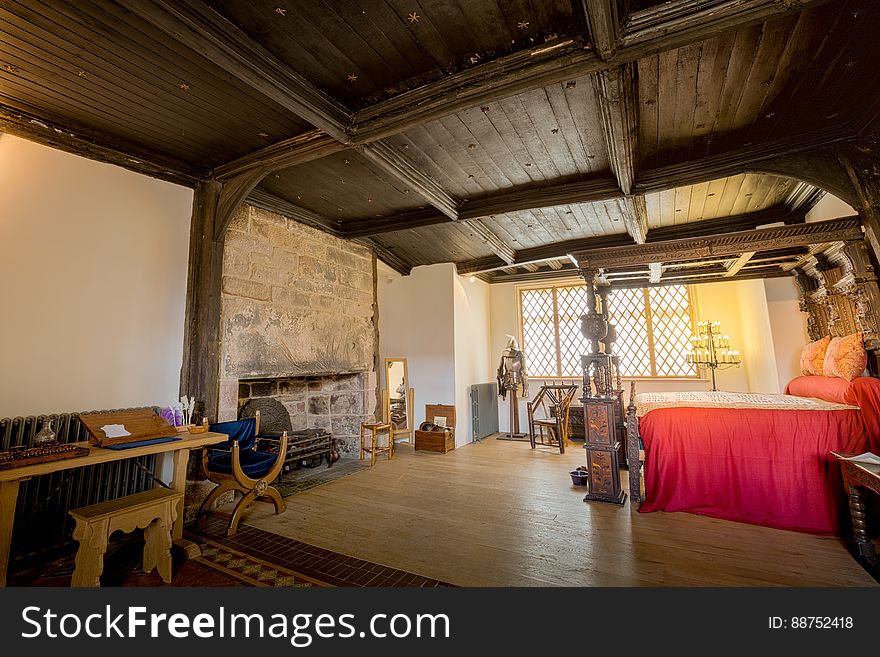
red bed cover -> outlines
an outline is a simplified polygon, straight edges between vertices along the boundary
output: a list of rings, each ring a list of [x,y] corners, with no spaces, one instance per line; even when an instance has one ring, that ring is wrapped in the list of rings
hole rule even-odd
[[[674,408],[652,410],[640,419],[639,427],[646,454],[644,475],[647,495],[640,511],[684,511],[725,519],[813,533],[838,533],[846,502],[838,465],[828,452],[833,451],[859,453],[880,448],[880,380],[864,377],[853,381],[846,392],[846,403],[859,405],[861,410],[815,411],[802,410]]]

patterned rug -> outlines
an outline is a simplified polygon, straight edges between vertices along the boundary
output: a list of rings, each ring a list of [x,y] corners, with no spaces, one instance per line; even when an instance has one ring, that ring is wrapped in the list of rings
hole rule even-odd
[[[285,586],[426,587],[451,586],[451,584],[387,566],[349,556],[279,535],[242,523],[234,536],[226,537],[225,532],[229,522],[229,514],[212,512],[185,529],[185,537],[202,546],[203,554],[200,561],[248,585],[261,586]]]
[[[244,553],[233,550],[218,543],[205,539],[200,539],[198,543],[202,553],[197,560],[204,564],[240,581],[245,584],[257,587],[289,587],[304,588],[318,586],[329,586],[314,579],[305,577],[293,571],[272,563],[267,562]]]

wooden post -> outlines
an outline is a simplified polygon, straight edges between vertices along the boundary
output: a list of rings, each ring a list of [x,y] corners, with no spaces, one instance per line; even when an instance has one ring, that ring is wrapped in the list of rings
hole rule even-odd
[[[20,480],[0,482],[0,587],[6,586],[7,571],[10,554],[15,511]]]
[[[629,404],[627,408],[626,432],[627,436],[628,468],[631,503],[635,509],[641,504],[641,464],[639,456],[639,436],[637,411],[635,403],[635,381],[631,385]]]

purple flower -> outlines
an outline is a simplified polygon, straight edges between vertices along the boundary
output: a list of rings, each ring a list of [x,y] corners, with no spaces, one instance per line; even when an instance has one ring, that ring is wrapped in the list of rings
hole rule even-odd
[[[160,414],[162,418],[163,418],[171,424],[176,426],[175,413],[173,409],[169,407],[166,407],[161,410]]]

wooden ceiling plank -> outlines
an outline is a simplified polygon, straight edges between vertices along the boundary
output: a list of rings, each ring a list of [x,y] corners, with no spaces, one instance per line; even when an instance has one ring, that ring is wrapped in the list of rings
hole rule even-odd
[[[418,168],[396,148],[388,142],[380,140],[370,144],[366,144],[359,147],[359,151],[373,164],[409,188],[434,207],[452,220],[458,219],[459,213],[459,202],[430,177]]]
[[[204,173],[193,168],[187,164],[157,153],[147,151],[140,147],[124,143],[112,136],[93,132],[84,128],[53,123],[10,107],[0,104],[0,132],[7,133],[73,154],[119,166],[126,169],[178,184],[192,186],[205,177]]]
[[[178,54],[176,41],[163,32],[145,23],[136,26],[127,15],[120,16],[115,7],[107,7],[107,3],[67,3],[41,7],[39,11],[27,14],[31,23],[38,22],[51,34],[56,34],[60,24],[67,29],[66,37],[84,52],[76,57],[77,61],[94,62],[95,42],[98,36],[109,41],[114,47],[100,49],[100,57],[120,68],[121,72],[110,77],[111,86],[126,77],[132,67],[139,69],[147,75],[149,82],[143,89],[149,102],[154,95],[160,97],[166,86],[172,88],[184,81],[196,87],[199,93],[181,100],[216,115],[219,108],[227,110],[235,106],[236,112],[227,111],[227,115],[247,110],[242,116],[260,117],[257,124],[269,131],[282,134],[288,132],[288,117],[281,106],[252,102],[251,89],[236,80],[226,80],[224,71],[200,56],[197,67],[188,54]],[[230,87],[235,88],[235,97],[230,96]],[[16,6],[16,11],[23,12],[22,4]]]
[[[493,109],[489,112],[484,112],[477,108],[471,108],[436,122],[438,128],[430,132],[436,137],[439,149],[449,153],[449,157],[456,162],[463,176],[473,175],[484,182],[489,181],[489,190],[527,183],[531,180],[518,163],[499,132],[488,118],[488,114],[499,110]],[[481,184],[482,188],[486,194],[486,186]]]
[[[699,144],[706,144],[711,140],[724,86],[724,81],[735,39],[735,33],[719,34],[703,42],[703,48],[697,70],[696,93],[694,113],[690,136],[693,141]]]
[[[390,249],[384,246],[376,240],[369,238],[359,238],[353,241],[369,248],[376,254],[377,258],[402,275],[409,275],[413,267],[411,263]]]
[[[799,211],[793,212],[785,206],[776,206],[766,209],[739,215],[706,219],[681,226],[659,227],[648,231],[647,242],[654,242],[691,236],[704,236],[755,229],[759,226],[774,223],[801,223],[802,216]]]
[[[342,142],[348,142],[347,128],[351,117],[347,109],[293,70],[201,0],[122,0],[118,0],[120,5],[206,57],[229,73],[259,92]]]
[[[592,164],[597,159],[586,141],[586,137],[577,126],[569,99],[569,95],[562,84],[557,83],[544,88],[553,114],[555,129],[559,130],[553,137],[560,139],[566,146],[578,173],[585,176],[598,171],[598,167]]]
[[[675,98],[672,110],[672,117],[671,134],[673,138],[669,148],[674,151],[681,151],[688,148],[692,142],[695,123],[694,117],[697,109],[697,91],[699,63],[702,59],[703,47],[703,42],[699,42],[677,49],[677,53],[674,92]]]
[[[829,221],[737,232],[707,237],[688,238],[628,246],[603,248],[573,253],[581,269],[590,270],[607,267],[612,267],[616,264],[632,264],[658,262],[672,262],[683,259],[707,256],[711,257],[742,254],[745,250],[758,251],[777,249],[783,246],[806,246],[814,243],[858,239],[862,239],[861,225],[857,216]]]

